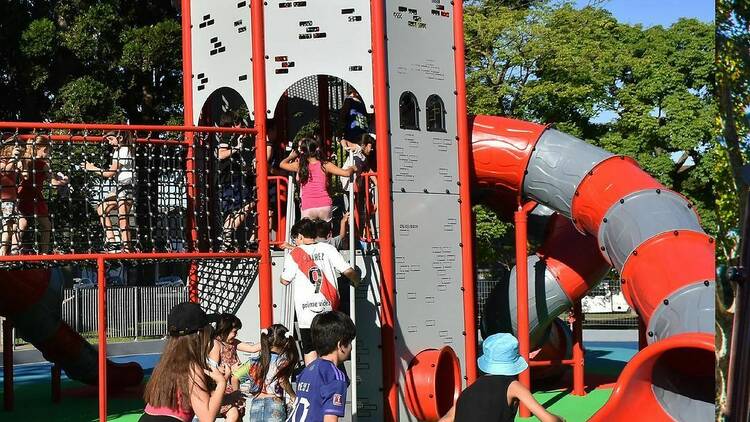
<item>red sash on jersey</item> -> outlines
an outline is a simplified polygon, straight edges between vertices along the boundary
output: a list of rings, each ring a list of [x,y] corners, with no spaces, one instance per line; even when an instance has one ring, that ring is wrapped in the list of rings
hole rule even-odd
[[[317,284],[319,280],[314,280],[310,279],[311,270],[316,269],[318,276],[323,278],[320,281],[320,291],[329,302],[334,310],[338,309],[340,300],[338,291],[330,281],[326,277],[324,272],[318,268],[311,256],[300,247],[295,247],[290,254],[295,263],[297,264],[301,272],[306,275],[306,276],[311,283]]]

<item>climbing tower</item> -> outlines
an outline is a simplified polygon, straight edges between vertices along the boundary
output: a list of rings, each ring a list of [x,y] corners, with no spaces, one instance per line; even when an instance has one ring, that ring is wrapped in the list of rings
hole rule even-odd
[[[265,2],[192,0],[183,2],[183,12],[186,88],[186,124],[198,125],[206,101],[218,90],[233,89],[246,105],[261,139],[265,137],[265,120],[273,117],[278,103],[290,86],[310,75],[337,77],[356,89],[373,118],[377,144],[377,202],[380,233],[376,255],[362,258],[368,282],[357,293],[357,393],[356,418],[363,420],[405,420],[432,418],[448,409],[468,377],[474,377],[475,323],[468,190],[468,147],[465,99],[461,4],[445,0],[366,1],[362,0],[270,0]],[[251,289],[248,298],[257,297],[262,315],[283,300],[278,285],[264,278],[275,278],[265,264],[273,259],[275,269],[280,268],[280,260],[261,250],[259,289]],[[459,174],[459,160],[465,160],[466,174]],[[262,325],[270,323],[270,313],[257,322]],[[443,380],[438,391],[434,383],[436,374]],[[259,198],[258,214],[263,215],[263,201]],[[258,166],[259,182],[265,170]],[[283,310],[276,306],[277,319]]]

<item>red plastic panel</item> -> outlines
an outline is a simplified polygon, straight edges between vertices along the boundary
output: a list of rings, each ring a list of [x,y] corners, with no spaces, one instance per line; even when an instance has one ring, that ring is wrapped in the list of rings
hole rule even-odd
[[[599,227],[607,211],[614,203],[630,193],[645,189],[664,188],[661,184],[639,167],[636,161],[629,157],[623,156],[614,156],[604,160],[595,166],[584,178],[580,183],[572,202],[571,211],[576,227],[583,232],[596,235]]]
[[[496,188],[501,191],[510,192],[517,198],[521,192],[524,174],[534,146],[547,126],[513,119],[491,116],[480,115],[473,117],[470,121],[473,155],[473,163],[474,177],[479,188]],[[517,200],[508,205],[515,207]]]
[[[7,316],[12,316],[26,310],[41,299],[48,287],[51,272],[47,269],[4,271],[0,272],[0,297],[3,299],[0,302],[0,315]]]
[[[546,240],[537,253],[546,261],[547,267],[557,279],[561,287],[571,301],[575,302],[585,295],[587,291],[607,273],[610,267],[599,252],[596,237],[589,235],[585,235],[578,232],[570,220],[559,214],[554,214],[550,220]]]
[[[703,233],[682,230],[662,233],[647,240],[633,252],[625,263],[622,273],[622,284],[624,296],[633,309],[638,313],[647,325],[653,311],[674,291],[686,285],[702,280],[713,280],[715,276],[714,272],[715,252],[713,239]]]
[[[412,360],[405,376],[406,382],[405,401],[410,412],[418,419],[422,421],[436,421],[450,410],[460,394],[461,386],[461,371],[459,361],[454,351],[447,346],[440,349],[426,349],[417,354]]]
[[[712,335],[704,333],[687,333],[677,335],[655,343],[645,348],[633,357],[623,370],[608,402],[588,421],[593,422],[618,422],[633,421],[635,414],[642,420],[657,422],[663,421],[670,422],[675,421],[664,410],[654,395],[652,381],[655,365],[667,363],[661,357],[667,357],[674,371],[684,371],[685,377],[703,377],[713,375],[715,363],[714,339]]]

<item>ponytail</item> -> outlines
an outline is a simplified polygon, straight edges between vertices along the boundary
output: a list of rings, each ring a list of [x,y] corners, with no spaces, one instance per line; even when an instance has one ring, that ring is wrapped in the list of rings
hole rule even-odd
[[[308,181],[310,176],[309,171],[309,166],[308,159],[313,158],[320,160],[320,148],[319,144],[316,140],[309,138],[305,138],[300,143],[300,149],[299,170],[298,172],[300,183],[305,185]]]
[[[259,386],[259,390],[252,393],[257,394],[265,390],[266,384],[266,379],[271,362],[271,358],[272,348],[280,349],[279,357],[277,362],[284,364],[278,368],[271,382],[283,380],[289,380],[295,367],[299,359],[295,342],[292,333],[284,326],[280,324],[273,324],[268,328],[262,330],[260,339],[261,349],[260,354],[259,369],[255,374],[255,384]]]

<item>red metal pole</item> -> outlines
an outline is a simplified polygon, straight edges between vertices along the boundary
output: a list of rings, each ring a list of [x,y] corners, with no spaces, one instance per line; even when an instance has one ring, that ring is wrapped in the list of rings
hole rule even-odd
[[[383,364],[384,421],[398,421],[399,410],[396,359],[395,359],[395,281],[393,229],[389,118],[387,83],[387,66],[385,22],[385,7],[384,0],[371,0],[373,76],[374,103],[376,134],[378,141],[378,146],[376,150],[378,187],[379,188],[378,205],[380,220],[380,260],[382,281],[380,285],[382,350]]]
[[[273,324],[273,307],[270,252],[269,213],[268,194],[268,164],[266,156],[266,124],[267,110],[265,64],[264,17],[264,2],[254,0],[251,4],[252,37],[252,56],[253,76],[255,127],[257,131],[256,142],[256,158],[258,198],[257,202],[258,220],[258,237],[259,241],[258,250],[261,256],[259,266],[259,281],[260,327],[267,327]]]
[[[459,172],[459,187],[461,226],[462,264],[462,282],[464,314],[466,382],[468,386],[477,378],[476,356],[477,338],[475,299],[474,261],[473,244],[473,216],[471,206],[470,190],[471,182],[471,139],[469,135],[466,96],[465,71],[465,57],[463,25],[463,1],[453,2],[453,25],[455,55],[454,60],[456,84],[456,105]]]
[[[517,335],[519,343],[519,353],[528,363],[530,348],[528,294],[527,253],[527,210],[523,207],[519,206],[518,210],[514,213],[515,231],[516,263],[517,320]],[[530,375],[530,370],[527,369],[519,375],[519,380],[522,385],[530,389],[531,382]],[[529,409],[521,403],[519,406],[519,416],[524,418],[532,416]]]
[[[191,13],[190,0],[181,0],[182,36],[183,80],[183,95],[184,109],[183,118],[185,126],[195,126],[194,117],[192,81],[193,77],[192,70],[192,60]],[[187,144],[186,161],[187,202],[186,223],[189,238],[187,248],[191,252],[197,249],[198,233],[197,229],[196,216],[197,193],[196,180],[194,133],[186,131],[185,136]],[[191,260],[188,273],[189,300],[198,303],[198,290],[197,263]]]
[[[14,407],[14,380],[13,351],[13,327],[11,322],[7,318],[3,320],[2,332],[3,338],[3,371],[4,381],[3,385],[4,403],[4,409],[7,411],[13,411]]]
[[[97,260],[98,302],[98,353],[99,413],[99,420],[103,422],[107,420],[107,332],[106,334],[107,327],[106,290],[105,267],[105,258],[100,256]]]
[[[583,314],[580,299],[574,303],[573,342],[572,358],[574,362],[573,367],[573,395],[580,396],[586,395],[585,386],[585,371],[584,367],[585,363],[585,358],[583,346]]]
[[[93,130],[97,131],[110,130],[123,130],[140,131],[163,132],[198,132],[221,133],[232,133],[253,135],[257,133],[256,129],[252,128],[219,127],[209,126],[197,126],[190,124],[181,126],[177,125],[134,125],[112,124],[72,123],[23,122],[0,122],[0,129],[33,129],[56,130]],[[189,61],[187,67],[183,62],[183,72],[189,66]],[[190,94],[190,100],[192,103],[192,91]],[[192,122],[192,114],[189,117]]]

